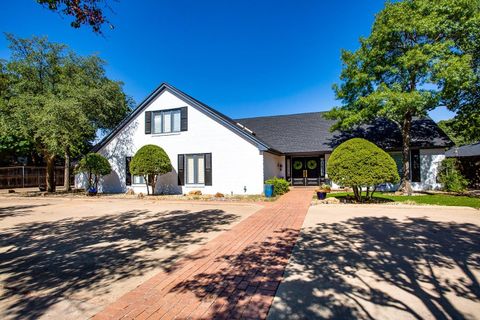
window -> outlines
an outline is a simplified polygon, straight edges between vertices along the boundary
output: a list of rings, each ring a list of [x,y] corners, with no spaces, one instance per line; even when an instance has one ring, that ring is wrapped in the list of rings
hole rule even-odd
[[[153,118],[153,132],[156,133],[161,133],[163,132],[162,119],[162,113],[160,112],[158,113],[154,113]]]
[[[132,178],[129,167],[131,159],[131,157],[125,157],[125,181],[127,186],[131,185],[132,183]]]
[[[143,176],[133,175],[133,184],[145,184],[145,180]]]
[[[412,182],[421,182],[421,162],[420,153],[418,149],[413,149],[415,150],[411,150],[411,155],[410,153],[411,159],[411,178]]]
[[[402,153],[394,152],[395,153],[390,153],[390,155],[394,160],[396,164],[398,173],[401,178],[403,174],[403,166]]]
[[[195,155],[185,155],[186,167],[186,184],[205,184],[205,158],[204,154],[197,154]]]
[[[161,133],[177,132],[181,131],[181,109],[176,109],[174,110],[170,110],[153,112],[152,132],[156,134]]]

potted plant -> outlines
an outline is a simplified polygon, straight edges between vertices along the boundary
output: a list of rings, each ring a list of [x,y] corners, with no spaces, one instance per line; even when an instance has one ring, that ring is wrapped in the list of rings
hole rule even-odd
[[[323,200],[326,198],[326,194],[330,192],[331,192],[331,186],[326,184],[322,184],[317,190],[316,188],[317,197],[319,200]]]

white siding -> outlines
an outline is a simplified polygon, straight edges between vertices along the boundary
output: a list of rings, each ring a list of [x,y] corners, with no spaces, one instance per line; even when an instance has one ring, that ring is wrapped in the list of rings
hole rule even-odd
[[[264,152],[264,164],[263,168],[264,172],[263,173],[264,180],[266,180],[273,177],[285,178],[285,157],[283,156],[279,156],[268,152]]]
[[[445,149],[421,149],[420,152],[421,178],[421,182],[413,182],[412,187],[414,191],[436,190],[441,188],[441,184],[437,183],[437,177],[438,167],[441,162],[445,157]],[[377,190],[381,191],[396,191],[399,185],[386,184],[382,186]],[[327,163],[330,154],[329,154],[324,155]],[[332,188],[338,188],[339,186],[333,183],[332,184]]]
[[[426,190],[435,190],[441,188],[441,184],[437,182],[437,174],[439,166],[441,162],[445,157],[445,149],[420,149],[421,183],[412,183],[412,187],[415,191]]]
[[[113,171],[100,182],[99,192],[125,192],[127,188],[125,181],[125,157],[134,155],[137,150],[147,144],[154,144],[163,148],[169,156],[174,168],[173,172],[160,177],[156,192],[171,194],[186,193],[192,190],[200,190],[205,194],[212,194],[219,192],[226,194],[260,194],[263,190],[263,157],[257,146],[248,141],[194,107],[165,90],[143,111],[152,111],[184,107],[188,107],[188,131],[163,134],[145,134],[145,116],[143,112],[133,119],[109,142],[98,151],[111,162]],[[177,154],[193,154],[196,153],[212,153],[212,186],[177,186]],[[135,192],[146,192],[146,187],[142,185],[131,185]],[[78,186],[84,186],[84,179],[77,177]]]

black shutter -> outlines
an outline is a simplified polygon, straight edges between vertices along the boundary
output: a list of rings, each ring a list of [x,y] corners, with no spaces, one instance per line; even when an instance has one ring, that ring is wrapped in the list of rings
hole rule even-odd
[[[289,181],[290,181],[291,177],[291,158],[290,156],[286,156],[285,161],[285,166],[286,180]]]
[[[188,129],[188,111],[187,107],[182,107],[181,110],[181,131],[187,131]]]
[[[204,155],[205,173],[205,185],[207,186],[211,186],[212,184],[212,155],[211,153],[207,153],[205,154]]]
[[[152,112],[150,111],[146,111],[145,114],[145,134],[151,134],[151,124]]]
[[[126,185],[129,186],[130,186],[132,182],[131,179],[131,175],[129,165],[130,165],[131,157],[125,157],[125,169],[126,175],[125,173]]]
[[[184,185],[185,174],[184,165],[184,155],[179,153],[178,158],[177,172],[178,176],[178,185],[180,186]]]
[[[421,182],[421,169],[420,158],[420,154],[418,149],[414,150],[411,150],[411,178],[412,182]]]
[[[323,178],[325,177],[325,160],[324,156],[320,158],[320,177]]]

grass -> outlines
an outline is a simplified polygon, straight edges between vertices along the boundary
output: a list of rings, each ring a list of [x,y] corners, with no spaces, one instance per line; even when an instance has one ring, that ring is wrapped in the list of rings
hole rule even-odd
[[[374,195],[374,202],[405,202],[417,204],[433,205],[452,206],[463,206],[475,208],[480,208],[480,198],[471,197],[465,196],[460,196],[440,194],[431,195],[429,194],[425,194],[410,196],[394,195],[390,193],[386,193],[376,192]],[[353,196],[353,192],[349,193],[345,192],[341,192],[339,193],[332,193],[328,194],[328,197],[335,197],[341,199],[347,196]]]

